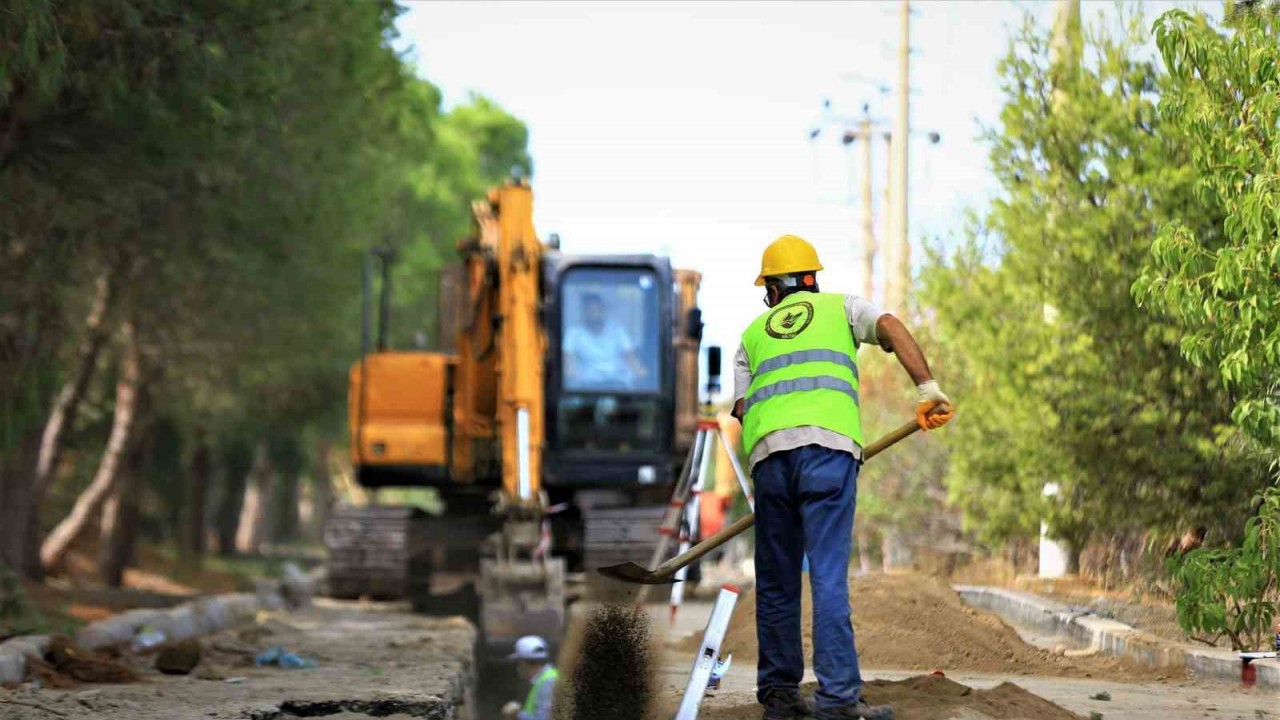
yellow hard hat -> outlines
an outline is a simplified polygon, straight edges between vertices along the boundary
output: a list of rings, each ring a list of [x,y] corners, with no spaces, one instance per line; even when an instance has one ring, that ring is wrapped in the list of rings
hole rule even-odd
[[[788,234],[780,237],[771,243],[765,250],[762,257],[760,274],[755,282],[755,286],[764,286],[766,277],[790,275],[796,273],[821,271],[823,267],[819,261],[816,251],[810,243],[800,237]]]

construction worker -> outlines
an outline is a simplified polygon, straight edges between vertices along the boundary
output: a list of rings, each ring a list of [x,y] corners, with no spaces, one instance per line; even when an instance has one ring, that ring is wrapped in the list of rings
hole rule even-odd
[[[856,353],[860,344],[873,344],[894,353],[919,390],[917,420],[924,430],[939,427],[951,418],[951,404],[934,380],[918,344],[900,321],[863,297],[819,292],[817,272],[823,270],[814,247],[799,237],[784,234],[765,249],[756,285],[765,287],[767,310],[745,330],[735,360],[735,416],[743,425],[743,441],[753,476],[757,519],[755,557],[759,654],[757,692],[766,720],[779,720],[814,715],[821,720],[852,718],[893,720],[892,707],[867,705],[863,697],[848,597],[848,567],[863,435],[860,421]],[[813,707],[797,692],[804,670],[801,630],[802,561],[807,557],[813,602],[813,665],[819,684]]]
[[[550,661],[547,642],[542,638],[537,636],[525,636],[518,639],[513,652],[507,659],[515,661],[517,674],[526,682],[531,682],[531,687],[522,706],[514,701],[507,703],[502,712],[505,720],[550,720],[556,684],[560,675]]]

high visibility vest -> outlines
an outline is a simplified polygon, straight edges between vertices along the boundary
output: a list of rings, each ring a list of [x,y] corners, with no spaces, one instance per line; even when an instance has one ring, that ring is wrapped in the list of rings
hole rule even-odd
[[[537,699],[543,686],[549,683],[553,683],[558,680],[559,675],[557,670],[552,666],[548,664],[543,670],[534,680],[522,709],[527,714],[532,715],[536,712],[537,706]]]
[[[843,294],[796,292],[757,318],[743,334],[742,341],[749,360],[752,380],[745,397],[743,428],[743,445],[749,455],[760,440],[770,433],[792,427],[817,426],[845,436],[862,446],[863,438],[860,419],[856,357],[858,345],[852,334],[845,311]]]

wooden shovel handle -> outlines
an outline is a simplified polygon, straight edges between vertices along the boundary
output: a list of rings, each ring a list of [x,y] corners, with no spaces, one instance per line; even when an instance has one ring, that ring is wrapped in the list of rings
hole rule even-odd
[[[661,577],[670,576],[683,567],[693,563],[753,526],[756,518],[754,513],[750,513],[735,522],[682,553],[663,563],[653,571],[654,575]],[[863,461],[867,460],[891,446],[910,436],[921,429],[916,420],[904,424],[866,447],[863,452]],[[934,413],[947,411],[944,406],[933,410]]]

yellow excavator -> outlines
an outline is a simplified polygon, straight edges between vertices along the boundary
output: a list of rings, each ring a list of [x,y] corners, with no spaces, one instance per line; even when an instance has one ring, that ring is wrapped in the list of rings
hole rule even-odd
[[[489,658],[505,655],[519,636],[538,633],[555,644],[562,638],[568,587],[585,580],[582,568],[624,562],[648,563],[672,486],[698,423],[698,363],[703,325],[696,299],[701,276],[654,255],[573,255],[561,253],[556,235],[545,245],[534,233],[532,191],[524,181],[511,181],[473,204],[474,234],[458,244],[460,261],[441,272],[438,331],[448,345],[432,352],[387,348],[391,253],[372,252],[365,265],[363,353],[349,373],[350,452],[356,480],[364,487],[431,487],[445,507],[438,515],[404,505],[341,506],[326,528],[330,593],[338,597],[408,598],[420,609],[429,608],[447,582],[475,602],[482,649]],[[370,334],[374,266],[381,263],[382,288],[376,347]]]

